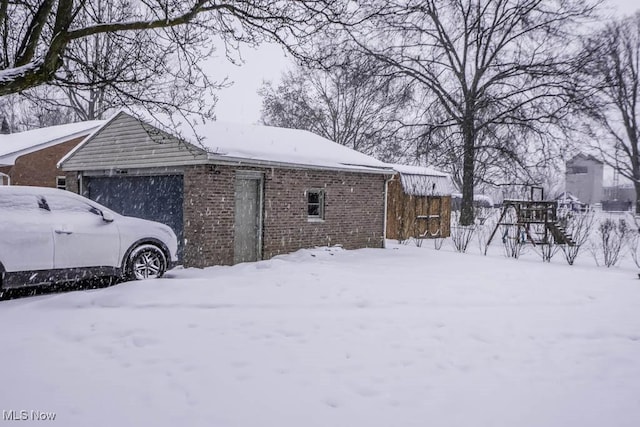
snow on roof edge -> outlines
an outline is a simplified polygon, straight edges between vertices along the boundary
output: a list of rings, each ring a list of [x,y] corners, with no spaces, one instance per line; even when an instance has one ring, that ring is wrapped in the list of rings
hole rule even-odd
[[[296,163],[280,161],[255,159],[243,157],[235,157],[224,154],[209,153],[208,158],[211,162],[225,164],[232,164],[236,165],[243,164],[254,166],[300,169],[332,170],[379,174],[389,175],[393,175],[395,171],[390,168],[383,168],[364,165],[357,165],[337,163],[332,165],[327,164],[323,165],[317,165],[305,163]]]
[[[204,136],[200,138],[177,129],[172,135],[195,148],[205,150],[209,161],[240,163],[273,167],[310,168],[391,175],[395,172],[389,164],[318,135],[304,130],[257,125],[236,124],[220,122],[210,122],[198,129]],[[154,125],[121,109],[106,121],[59,161],[57,167],[63,168],[65,163],[106,127],[123,114],[130,116],[144,124],[155,127]]]
[[[70,127],[73,125],[87,124],[87,127],[79,127],[75,130],[50,139],[46,139],[37,141],[32,145],[24,145],[10,152],[0,155],[0,159],[4,159],[10,163],[2,163],[2,165],[8,166],[13,165],[18,157],[44,149],[86,134],[93,129],[99,128],[103,121],[97,120],[93,120],[46,127],[34,129],[27,131],[10,134],[8,136],[17,137],[23,136],[24,133],[31,133],[31,135],[27,134],[25,137],[27,138],[33,135],[33,132],[42,131],[54,127],[58,128],[66,126]]]
[[[242,159],[247,162],[283,166],[298,167],[302,166],[324,169],[334,169],[356,171],[366,171],[387,174],[393,174],[392,168],[389,164],[309,131],[305,130],[270,126],[245,124],[215,121],[210,121],[195,127],[198,137],[184,133],[183,137],[190,143],[206,150],[210,159],[215,160],[229,159],[233,160]]]
[[[438,170],[428,166],[421,166],[409,165],[393,163],[389,163],[389,166],[399,173],[404,174],[420,175],[429,176],[434,176],[449,177],[449,174]]]

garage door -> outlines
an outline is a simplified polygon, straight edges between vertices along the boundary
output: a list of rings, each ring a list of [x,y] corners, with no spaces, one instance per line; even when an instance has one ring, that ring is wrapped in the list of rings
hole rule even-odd
[[[111,177],[84,177],[83,182],[89,198],[123,215],[132,216],[164,223],[172,228],[178,237],[178,257],[182,261],[183,245],[183,175],[163,175],[161,176],[133,176]]]

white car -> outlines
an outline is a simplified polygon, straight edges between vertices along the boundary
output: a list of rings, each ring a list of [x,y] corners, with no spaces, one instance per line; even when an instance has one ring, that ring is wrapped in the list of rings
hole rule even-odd
[[[118,277],[128,279],[140,279],[161,277],[165,271],[177,263],[177,238],[172,229],[161,223],[120,215],[93,201],[68,191],[50,188],[15,186],[0,186],[0,296],[5,289],[34,285],[76,281],[96,277]]]

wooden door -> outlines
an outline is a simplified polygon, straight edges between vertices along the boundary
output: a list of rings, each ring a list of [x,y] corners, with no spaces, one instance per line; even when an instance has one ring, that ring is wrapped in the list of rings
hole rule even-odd
[[[262,241],[261,237],[262,233],[262,177],[242,174],[238,174],[236,178],[235,189],[235,212],[234,235],[234,263],[254,261],[260,260],[262,255]]]

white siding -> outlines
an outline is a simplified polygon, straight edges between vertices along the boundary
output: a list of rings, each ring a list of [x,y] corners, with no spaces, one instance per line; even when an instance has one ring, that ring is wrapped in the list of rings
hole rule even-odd
[[[86,141],[62,165],[62,170],[73,171],[161,167],[170,166],[196,164],[206,162],[207,156],[204,151],[148,124],[144,124],[135,118],[125,113],[119,113],[115,118],[111,120]]]

